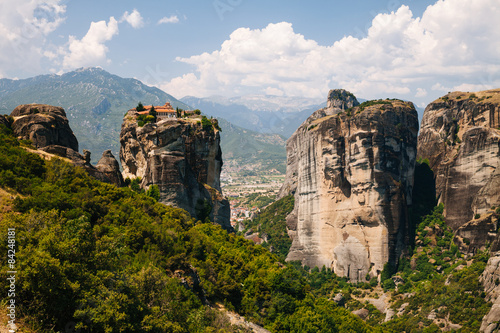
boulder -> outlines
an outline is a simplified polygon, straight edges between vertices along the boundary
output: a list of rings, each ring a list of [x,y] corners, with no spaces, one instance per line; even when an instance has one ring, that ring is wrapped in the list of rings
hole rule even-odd
[[[57,145],[70,148],[77,152],[78,150],[78,142],[70,127],[63,108],[44,104],[27,104],[20,105],[13,110],[11,114],[14,118],[12,126],[13,132],[18,138],[31,141],[34,147],[41,148],[52,145]]]
[[[103,153],[101,158],[96,165],[96,169],[102,173],[108,178],[110,182],[118,186],[123,186],[124,182],[120,169],[119,163],[118,162],[110,150],[103,151]]]

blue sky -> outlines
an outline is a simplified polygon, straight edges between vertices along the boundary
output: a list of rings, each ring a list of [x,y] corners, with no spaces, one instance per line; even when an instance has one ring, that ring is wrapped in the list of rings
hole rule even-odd
[[[62,73],[82,67],[99,66],[112,73],[125,77],[134,77],[150,85],[154,85],[179,98],[188,95],[203,97],[213,95],[233,96],[249,94],[262,94],[324,98],[330,88],[346,88],[362,98],[401,98],[410,100],[421,106],[452,90],[474,91],[500,87],[500,0],[392,0],[388,1],[362,0],[355,1],[239,0],[178,1],[174,0],[139,1],[135,0],[90,1],[62,0],[3,0],[0,4],[0,78],[24,78],[41,74]]]

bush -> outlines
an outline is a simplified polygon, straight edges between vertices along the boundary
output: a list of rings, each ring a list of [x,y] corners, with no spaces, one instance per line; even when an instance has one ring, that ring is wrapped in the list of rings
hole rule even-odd
[[[201,122],[203,130],[208,132],[212,133],[214,132],[214,128],[212,123],[206,116],[202,116],[202,118]]]
[[[382,286],[384,290],[384,291],[393,290],[395,288],[395,284],[391,277],[382,282]]]

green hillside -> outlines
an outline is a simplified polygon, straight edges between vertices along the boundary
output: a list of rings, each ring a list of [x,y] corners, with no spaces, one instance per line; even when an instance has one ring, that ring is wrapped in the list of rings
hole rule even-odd
[[[225,164],[238,165],[243,166],[248,165],[252,165],[254,171],[258,173],[261,170],[276,169],[282,173],[286,172],[286,157],[285,138],[277,134],[264,134],[249,130],[232,124],[225,119],[219,118],[219,125],[222,129],[221,136],[221,147],[223,155],[223,160]]]

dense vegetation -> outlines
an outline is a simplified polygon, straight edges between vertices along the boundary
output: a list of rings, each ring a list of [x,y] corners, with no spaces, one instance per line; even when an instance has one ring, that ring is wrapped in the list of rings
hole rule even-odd
[[[230,324],[227,318],[212,306],[219,303],[276,332],[366,332],[374,331],[361,320],[320,293],[313,292],[306,272],[284,263],[264,248],[233,234],[229,234],[219,226],[194,220],[184,211],[159,204],[152,198],[125,188],[121,189],[93,180],[81,169],[56,158],[46,162],[36,155],[25,152],[18,142],[3,125],[0,131],[0,149],[2,168],[0,179],[3,188],[18,196],[13,202],[15,212],[3,214],[0,223],[0,232],[6,240],[7,228],[16,229],[17,279],[16,304],[17,314],[27,325],[40,332],[77,330],[100,332],[227,332],[243,330]],[[8,281],[1,279],[0,286],[4,291]],[[2,267],[6,267],[6,256],[0,258]]]
[[[251,230],[259,233],[259,237],[268,239],[263,244],[264,247],[271,249],[273,253],[284,259],[288,253],[291,245],[291,240],[287,234],[286,225],[286,216],[293,210],[294,204],[294,199],[293,195],[289,195],[275,202],[263,210],[261,212],[255,219],[244,221],[245,228],[245,232]]]
[[[393,307],[396,311],[400,310],[401,314],[397,319],[390,322],[387,326],[398,331],[418,332],[417,326],[427,327],[426,332],[437,332],[449,323],[458,324],[462,326],[461,332],[478,332],[482,317],[488,312],[491,305],[484,300],[485,293],[479,281],[479,277],[486,265],[488,258],[487,253],[478,253],[472,258],[465,258],[461,255],[453,241],[453,232],[445,223],[443,215],[443,204],[434,209],[432,213],[424,217],[418,226],[416,238],[417,249],[411,258],[403,258],[400,262],[398,272],[394,278],[398,283],[396,290],[393,294]],[[392,284],[388,289],[394,289],[396,285]]]

